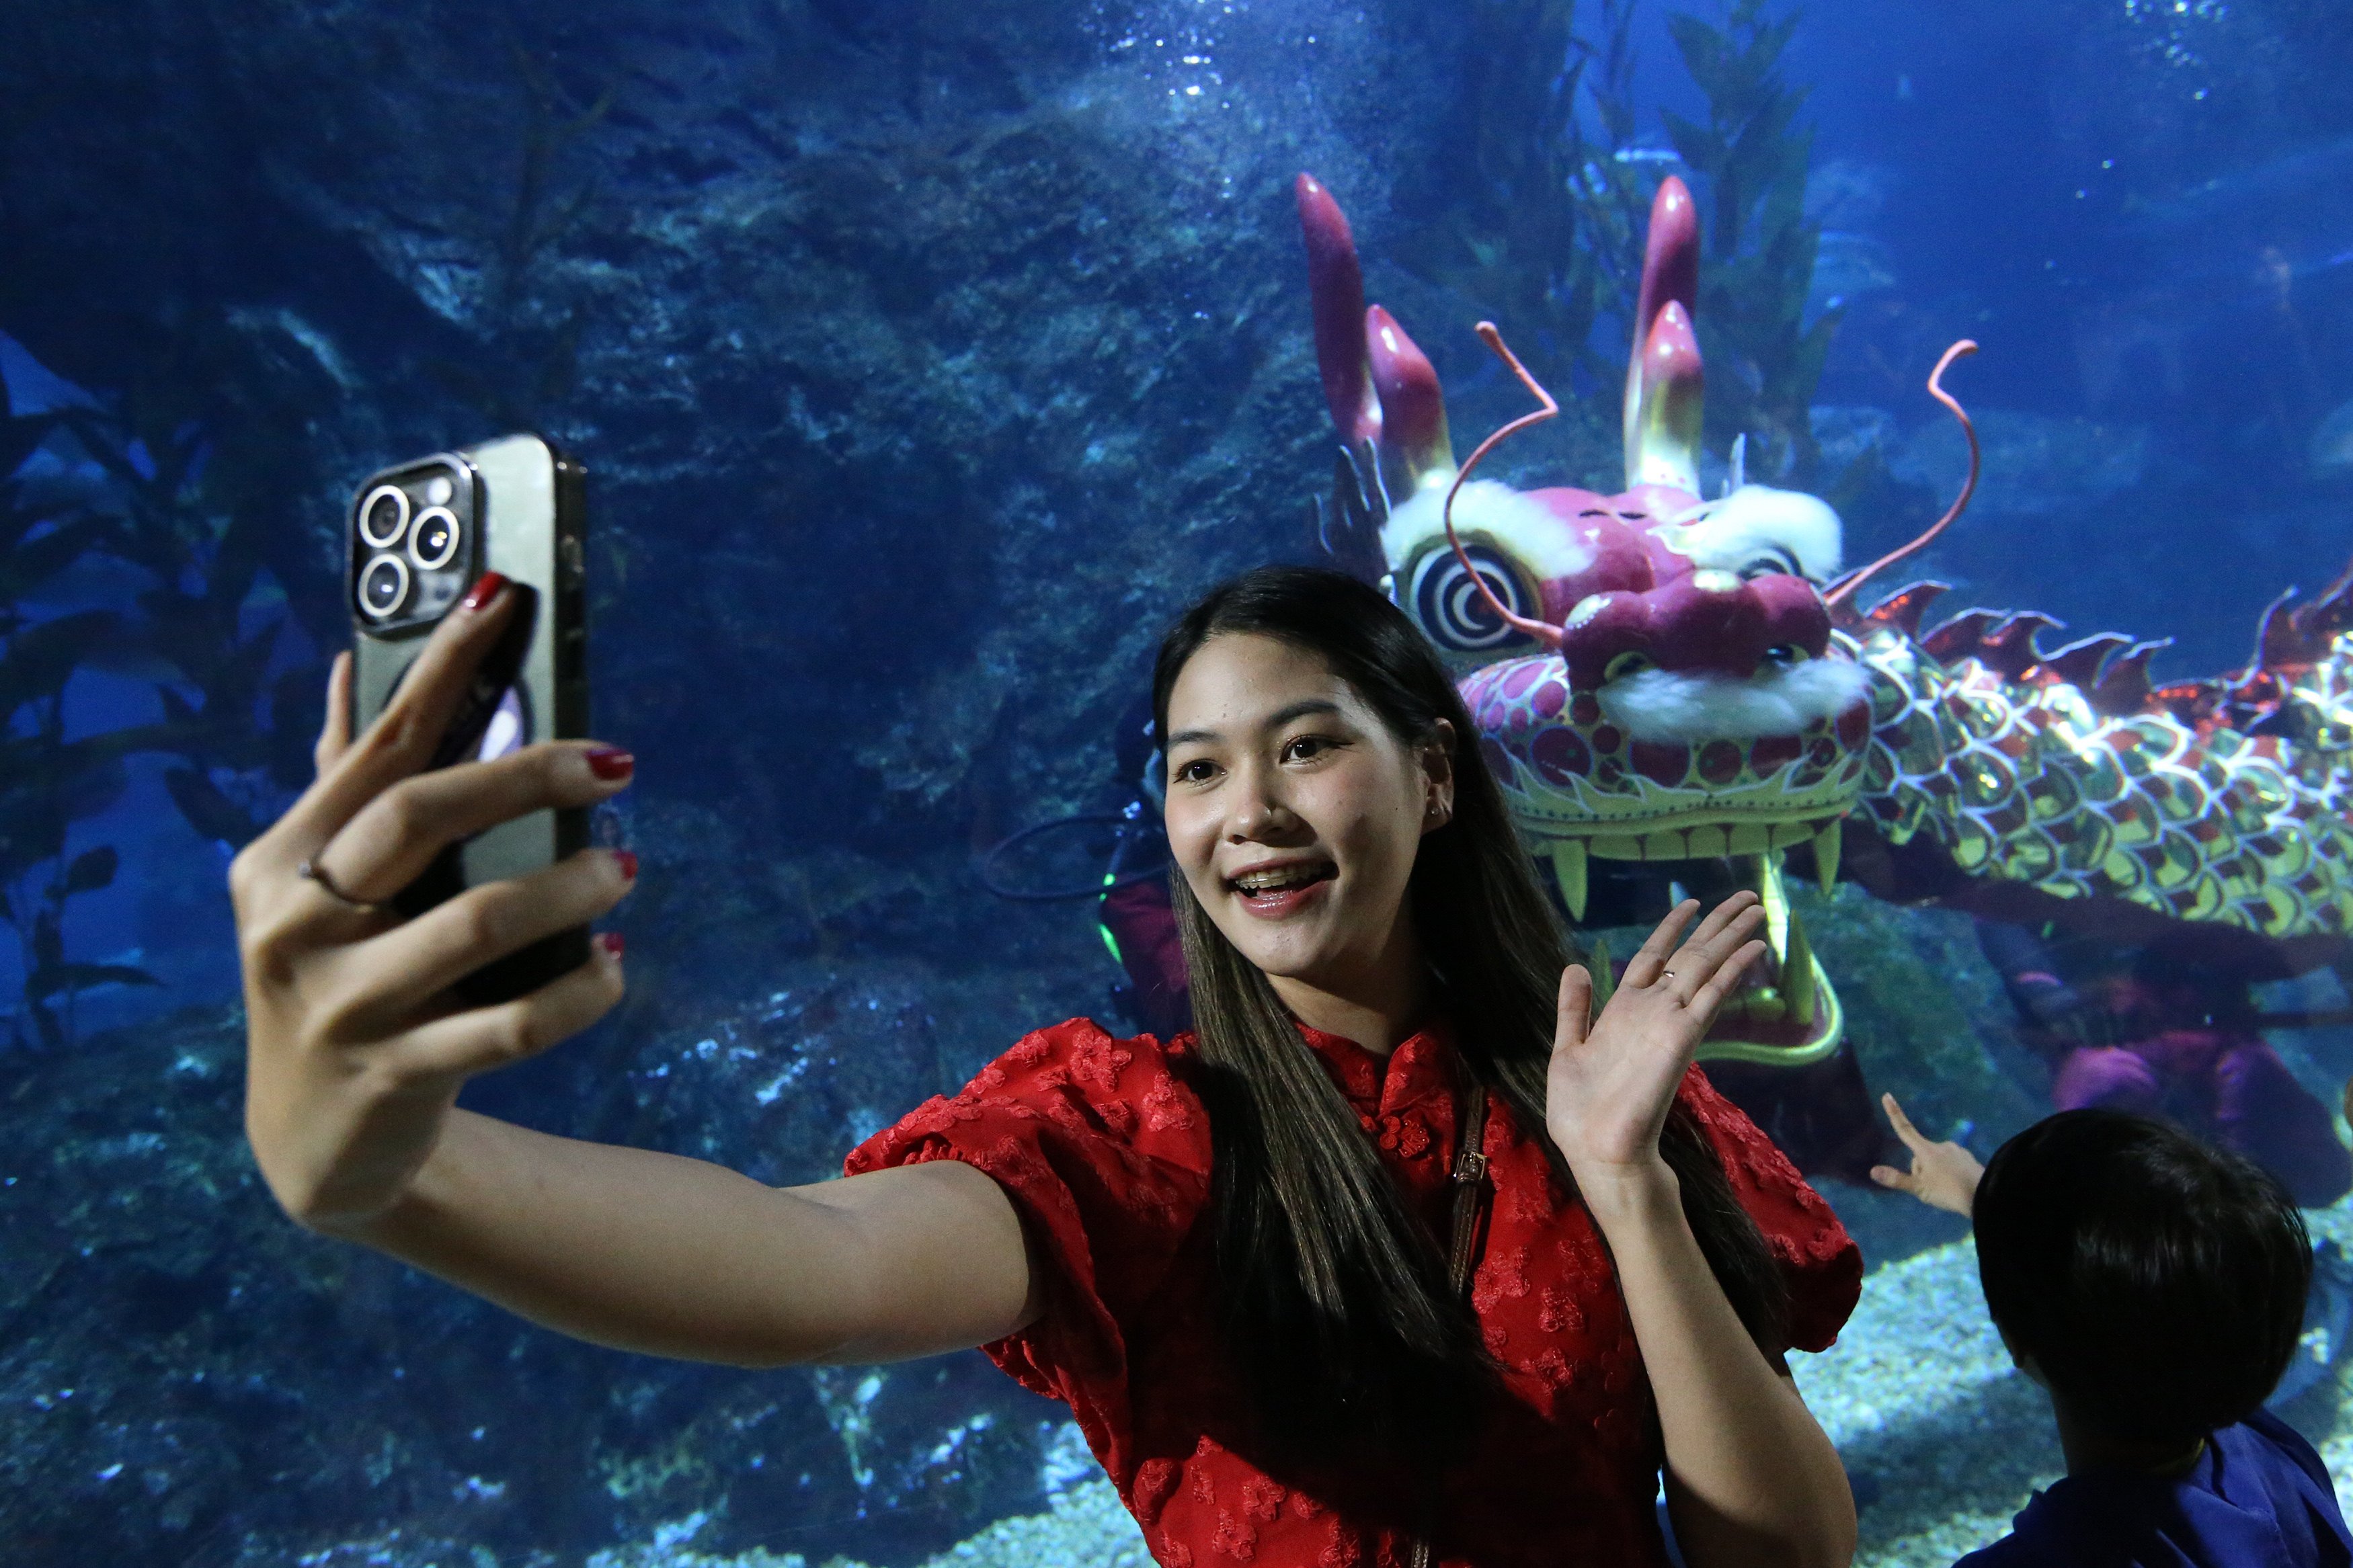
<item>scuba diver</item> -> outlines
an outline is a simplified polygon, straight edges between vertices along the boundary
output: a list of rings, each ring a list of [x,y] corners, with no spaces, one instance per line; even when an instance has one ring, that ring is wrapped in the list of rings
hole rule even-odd
[[[1604,1007],[1540,892],[1451,677],[1408,617],[1373,588],[1336,574],[1266,567],[1215,589],[1169,629],[1154,676],[1155,730],[1166,740],[1168,882],[1191,973],[1197,1033],[1166,1044],[1071,1018],[1023,1037],[952,1099],[934,1097],[854,1149],[839,1179],[773,1188],[702,1160],[543,1133],[456,1106],[467,1080],[551,1047],[608,1012],[624,992],[619,943],[522,998],[470,1007],[448,989],[485,962],[605,915],[631,890],[635,859],[596,847],[405,919],[387,902],[450,843],[529,811],[597,805],[627,785],[634,759],[592,742],[542,742],[498,760],[429,770],[434,745],[519,598],[481,584],[435,630],[375,724],[349,732],[350,659],[337,660],[314,784],[231,866],[248,1009],[247,1137],[272,1195],[299,1224],[396,1257],[548,1327],[615,1348],[745,1366],[896,1362],[977,1346],[1028,1388],[1066,1403],[1160,1563],[1523,1567],[1572,1561],[1662,1565],[1659,1488],[1690,1568],[1847,1562],[1857,1541],[1852,1500],[1837,1453],[1787,1370],[1786,1351],[1827,1349],[1859,1299],[1862,1257],[1823,1199],[1690,1064],[1720,1009],[1767,952],[1757,895],[1679,905],[1629,963]]]
[[[1115,805],[1030,825],[998,842],[979,861],[982,882],[998,897],[1027,903],[1094,899],[1099,933],[1126,978],[1111,989],[1114,1008],[1144,1031],[1166,1041],[1192,1029],[1188,981],[1167,882],[1169,867],[1162,822],[1165,783],[1148,693],[1129,703],[1114,730]],[[1062,862],[1092,854],[1090,868],[1074,875]]]
[[[1134,795],[1122,808],[1123,822],[1141,824],[1141,833],[1122,834],[1107,868],[1099,905],[1099,925],[1111,952],[1125,971],[1127,981],[1115,994],[1127,1015],[1147,1032],[1166,1040],[1193,1027],[1189,984],[1166,871],[1165,837],[1160,829],[1165,796],[1165,767],[1153,722],[1149,693],[1135,699],[1123,716],[1114,739],[1119,779],[1133,785]],[[1149,859],[1150,874],[1136,874],[1131,863]]]
[[[2353,1158],[2337,1138],[2330,1110],[2301,1085],[2262,1035],[2263,1028],[2310,1023],[2305,1016],[2273,1017],[2258,1012],[2246,978],[2170,946],[2118,947],[2105,942],[1979,918],[1977,926],[1980,947],[2000,974],[2020,1018],[2020,1038],[2051,1068],[2053,1109],[2105,1108],[2169,1118],[2198,1136],[2252,1159],[2280,1182],[2304,1207],[2323,1207],[2353,1190]]]

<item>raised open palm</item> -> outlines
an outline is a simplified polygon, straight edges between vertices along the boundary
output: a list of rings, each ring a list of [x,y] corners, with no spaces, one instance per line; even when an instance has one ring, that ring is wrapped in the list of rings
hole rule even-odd
[[[1561,979],[1556,1041],[1547,1075],[1546,1128],[1581,1183],[1643,1170],[1658,1163],[1660,1136],[1676,1091],[1713,1020],[1767,945],[1753,939],[1765,918],[1757,894],[1744,890],[1717,906],[1679,946],[1677,937],[1701,906],[1687,900],[1661,923],[1629,964],[1599,1017],[1591,1017],[1592,977],[1581,964],[1567,967]]]

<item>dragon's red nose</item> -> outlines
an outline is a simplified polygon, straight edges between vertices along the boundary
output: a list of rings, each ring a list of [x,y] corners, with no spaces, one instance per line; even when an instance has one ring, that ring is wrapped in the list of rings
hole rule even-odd
[[[1827,649],[1830,626],[1818,592],[1803,579],[1777,574],[1747,582],[1725,572],[1701,570],[1672,579],[1647,592],[1622,591],[1594,595],[1576,607],[1564,622],[1561,650],[1576,689],[1590,690],[1629,671],[1628,655],[1639,655],[1642,663],[1676,672],[1747,678],[1796,654],[1820,658]]]

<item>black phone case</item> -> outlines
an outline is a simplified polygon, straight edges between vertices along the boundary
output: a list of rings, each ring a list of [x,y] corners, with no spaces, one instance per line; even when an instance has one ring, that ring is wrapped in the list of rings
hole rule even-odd
[[[524,599],[506,635],[485,660],[430,764],[442,767],[475,755],[504,707],[528,741],[584,738],[587,731],[585,472],[541,437],[522,434],[396,466],[373,476],[358,489],[348,526],[347,600],[354,623],[352,732],[357,734],[383,710],[434,627],[456,602],[447,584],[499,571]],[[405,549],[401,573],[421,604],[415,613],[385,618],[370,614],[363,603],[364,575],[386,551],[364,533],[364,510],[385,488],[414,489],[424,476],[449,478],[453,493],[447,506],[461,536],[456,559],[435,573],[429,597],[407,563],[427,559]],[[540,869],[587,846],[591,834],[587,809],[533,811],[450,847],[392,902],[412,917],[473,886]],[[519,996],[577,967],[589,957],[589,931],[584,926],[562,931],[473,972],[453,988],[467,1004],[483,1005]]]

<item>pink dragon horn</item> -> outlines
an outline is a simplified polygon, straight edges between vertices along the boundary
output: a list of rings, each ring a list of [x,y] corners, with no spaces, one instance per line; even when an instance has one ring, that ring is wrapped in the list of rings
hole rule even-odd
[[[1391,477],[1392,493],[1401,498],[1454,472],[1454,461],[1441,388],[1430,362],[1384,308],[1375,305],[1366,314],[1364,333],[1373,386],[1380,413],[1379,446],[1384,468]]]
[[[1647,341],[1633,367],[1639,381],[1639,399],[1632,411],[1626,450],[1626,483],[1629,489],[1643,485],[1668,486],[1695,496],[1700,489],[1697,462],[1702,426],[1704,382],[1701,355],[1690,317],[1682,302],[1670,300],[1655,316]]]
[[[1624,451],[1627,485],[1670,484],[1696,494],[1703,364],[1692,326],[1697,285],[1700,236],[1695,205],[1684,183],[1672,175],[1662,182],[1653,203],[1633,331],[1624,407]]]
[[[1382,423],[1382,407],[1375,394],[1367,363],[1366,313],[1361,272],[1348,222],[1327,190],[1311,175],[1303,173],[1295,179],[1295,194],[1309,266],[1314,340],[1324,386],[1335,427],[1352,447],[1378,440]]]

